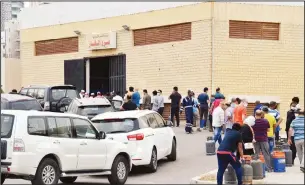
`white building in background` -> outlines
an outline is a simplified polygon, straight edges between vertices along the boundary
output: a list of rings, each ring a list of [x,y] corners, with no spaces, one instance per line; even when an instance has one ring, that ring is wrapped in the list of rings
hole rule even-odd
[[[5,42],[4,57],[9,58],[20,58],[20,35],[19,22],[16,20],[11,20],[6,22],[4,28],[5,38]]]
[[[29,2],[29,7],[34,7],[43,5],[48,4],[50,4],[50,2]]]
[[[24,2],[10,1],[12,2],[6,1],[8,2],[2,2],[1,0],[1,30],[2,32],[4,30],[4,26],[5,22],[13,19],[17,19],[17,17],[21,10],[24,6]]]

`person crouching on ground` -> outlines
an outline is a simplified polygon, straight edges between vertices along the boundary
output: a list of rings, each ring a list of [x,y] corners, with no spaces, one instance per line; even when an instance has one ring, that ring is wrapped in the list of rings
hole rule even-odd
[[[257,110],[255,113],[255,125],[252,127],[254,132],[254,137],[256,142],[254,144],[255,153],[258,155],[259,155],[261,151],[264,157],[268,172],[272,172],[271,159],[271,157],[269,149],[268,139],[267,134],[269,130],[270,126],[268,120],[264,119],[264,114],[261,110]]]
[[[232,130],[228,131],[224,139],[220,145],[217,151],[218,166],[217,179],[217,183],[218,185],[222,185],[223,183],[223,176],[226,169],[229,163],[234,168],[238,182],[238,185],[242,185],[242,168],[241,164],[238,158],[233,154],[237,151],[237,149],[241,159],[243,159],[243,154],[242,137],[239,131],[240,131],[241,127],[240,124],[236,123],[232,125]]]
[[[242,136],[243,146],[243,154],[246,155],[253,155],[254,153],[254,147],[253,143],[255,143],[255,137],[254,132],[252,128],[253,125],[254,127],[255,121],[255,117],[253,116],[248,116],[244,121],[244,122],[243,126],[242,126],[240,131]]]
[[[218,140],[218,142],[220,145],[222,141],[221,134],[222,128],[224,124],[224,115],[225,115],[224,111],[226,107],[224,100],[222,101],[221,101],[218,107],[217,106],[213,112],[213,122],[212,124],[214,128],[214,138],[215,144]]]
[[[193,99],[192,96],[193,94],[191,90],[188,90],[188,96],[183,99],[182,104],[182,109],[180,111],[181,113],[183,109],[185,110],[186,124],[185,129],[186,133],[192,133],[193,129],[192,131],[193,119],[193,108],[194,104],[195,104]]]

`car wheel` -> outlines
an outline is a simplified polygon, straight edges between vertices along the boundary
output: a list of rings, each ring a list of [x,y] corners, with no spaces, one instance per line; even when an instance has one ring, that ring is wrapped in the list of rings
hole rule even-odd
[[[78,177],[60,177],[59,180],[63,183],[70,184],[75,182],[77,178]]]
[[[6,175],[5,174],[1,174],[1,185],[3,184],[6,179]]]
[[[148,165],[149,171],[153,173],[157,171],[158,162],[157,157],[157,151],[155,147],[154,147],[152,151],[150,164]]]
[[[124,185],[127,179],[129,172],[130,168],[129,167],[129,163],[127,158],[121,155],[120,155],[116,157],[112,165],[111,171],[111,175],[109,177],[108,175],[108,180],[111,185]]]
[[[172,145],[171,154],[167,156],[168,160],[172,161],[176,161],[177,155],[177,151],[176,142],[173,138]]]
[[[58,184],[59,176],[60,175],[58,163],[52,159],[48,158],[45,158],[38,167],[36,174],[32,182],[33,185],[45,185]]]

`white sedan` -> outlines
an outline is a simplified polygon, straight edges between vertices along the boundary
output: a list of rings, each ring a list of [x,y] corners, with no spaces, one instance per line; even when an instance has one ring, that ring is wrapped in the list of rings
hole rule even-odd
[[[166,121],[155,111],[143,110],[136,110],[134,111],[108,112],[96,116],[91,120],[95,126],[98,130],[106,132],[107,138],[113,140],[120,141],[127,145],[132,159],[132,164],[135,166],[140,166],[144,165],[148,167],[152,173],[157,171],[157,161],[165,157],[167,157],[171,161],[175,161],[177,154],[177,141],[174,133],[171,127],[167,125]]]

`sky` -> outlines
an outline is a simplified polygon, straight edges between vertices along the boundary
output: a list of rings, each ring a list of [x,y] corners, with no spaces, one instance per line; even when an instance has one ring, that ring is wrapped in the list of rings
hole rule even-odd
[[[287,5],[300,6],[304,6],[304,2],[242,2],[240,3],[244,3],[259,4],[267,4],[282,5]],[[29,2],[25,2],[25,7],[28,7],[29,6]],[[114,2],[117,3],[121,3],[119,2]],[[71,3],[73,3],[72,1]]]

